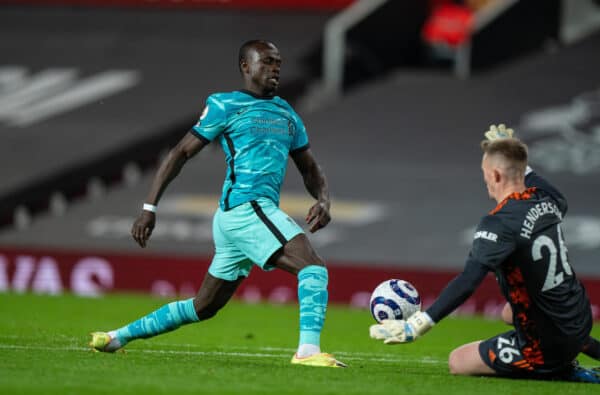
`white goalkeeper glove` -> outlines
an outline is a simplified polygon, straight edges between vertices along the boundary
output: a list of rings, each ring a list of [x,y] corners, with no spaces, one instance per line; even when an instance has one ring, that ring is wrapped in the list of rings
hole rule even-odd
[[[513,129],[507,127],[503,123],[498,125],[491,125],[488,131],[484,132],[485,137],[489,140],[492,141],[505,138],[512,138],[514,133]]]
[[[427,332],[434,324],[434,323],[427,313],[418,311],[406,320],[384,320],[379,324],[372,325],[370,328],[370,337],[377,340],[384,340],[384,344],[391,344],[408,343],[413,341]]]
[[[503,123],[498,125],[490,125],[489,130],[484,133],[487,140],[492,141],[505,138],[510,138],[514,137],[514,132],[512,128],[508,128]],[[531,167],[527,165],[525,173],[525,177],[528,174],[533,171]]]

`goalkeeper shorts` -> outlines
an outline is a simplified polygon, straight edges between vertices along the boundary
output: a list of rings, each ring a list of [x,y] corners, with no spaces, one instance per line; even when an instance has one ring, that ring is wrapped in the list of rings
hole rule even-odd
[[[301,227],[291,218],[281,210],[270,200],[270,199],[260,198],[235,207],[227,211],[218,208],[213,219],[213,237],[215,245],[215,254],[209,269],[209,273],[216,278],[232,281],[248,276],[253,265],[257,265],[264,270],[271,270],[275,268],[267,264],[270,257],[290,240],[299,234],[304,233]]]
[[[483,361],[500,376],[518,378],[531,378],[548,379],[556,376],[571,368],[573,361],[581,349],[578,341],[568,342],[574,344],[556,344],[551,355],[543,355],[539,345],[539,341],[533,341],[532,344],[538,344],[538,346],[520,344],[519,337],[515,329],[483,341],[479,344],[479,354]]]

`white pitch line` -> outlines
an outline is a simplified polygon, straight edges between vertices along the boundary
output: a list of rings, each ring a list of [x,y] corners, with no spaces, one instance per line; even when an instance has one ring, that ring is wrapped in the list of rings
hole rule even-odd
[[[365,352],[343,351],[332,351],[333,354],[357,359],[362,358],[381,358],[381,354],[377,353]],[[257,349],[263,351],[279,351],[289,353],[293,353],[297,350],[295,348],[275,347],[254,347],[234,346],[230,346],[229,349],[238,350],[252,350]],[[175,343],[153,342],[153,345],[156,345],[168,347],[193,348],[201,347],[203,345],[187,343]],[[430,357],[424,357],[420,359],[409,360],[414,361],[426,363],[439,364],[446,363],[446,361],[437,359]],[[390,359],[384,359],[395,362],[410,361],[403,358]]]
[[[268,346],[260,347],[238,346],[227,346],[226,348],[232,350],[257,350],[271,352],[294,353],[297,348],[283,347],[276,347]],[[205,345],[194,343],[173,343],[157,341],[152,341],[151,346],[159,346],[169,348],[182,348],[191,349],[204,348]],[[381,358],[381,353],[365,352],[343,351],[338,351],[332,352],[337,355],[347,355],[351,357]],[[1,334],[0,338],[28,340],[39,340],[44,338],[42,337],[27,336],[17,335],[7,335]],[[72,337],[64,335],[58,335],[53,337],[55,338],[59,337],[62,342],[70,342],[77,343],[81,342],[81,337]],[[432,360],[436,362],[443,362],[429,357],[423,357],[424,360]]]
[[[173,355],[206,356],[219,356],[238,357],[261,358],[289,358],[290,354],[286,352],[286,354],[238,352],[212,351],[192,351],[170,350],[135,349],[133,350],[128,350],[128,353],[166,354]],[[65,346],[61,347],[41,346],[20,345],[0,344],[0,349],[15,350],[33,350],[56,351],[88,351],[91,349],[84,347],[71,347]],[[369,357],[368,361],[396,363],[404,363],[408,362],[412,363],[441,364],[446,362],[428,358],[418,359]],[[365,357],[358,354],[360,353],[341,353],[340,351],[339,355],[345,354],[344,360],[365,361]],[[374,354],[361,353],[371,356],[378,355]]]

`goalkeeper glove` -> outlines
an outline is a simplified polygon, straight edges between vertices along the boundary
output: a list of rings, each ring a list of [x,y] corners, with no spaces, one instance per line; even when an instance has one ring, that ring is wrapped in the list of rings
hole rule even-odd
[[[377,340],[384,340],[384,344],[395,344],[412,342],[427,332],[434,324],[434,323],[427,313],[421,312],[417,312],[406,320],[384,320],[379,324],[372,325],[370,328],[370,337]]]
[[[498,125],[491,125],[488,131],[484,132],[485,137],[489,140],[492,141],[505,138],[512,138],[514,133],[513,129],[507,127],[503,123]]]

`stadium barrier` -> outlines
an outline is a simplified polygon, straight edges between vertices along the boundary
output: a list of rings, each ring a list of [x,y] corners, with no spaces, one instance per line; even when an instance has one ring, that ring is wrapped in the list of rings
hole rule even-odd
[[[54,295],[65,293],[94,297],[117,292],[138,292],[173,298],[194,295],[210,263],[210,257],[180,257],[137,254],[122,254],[87,251],[65,251],[54,249],[0,248],[0,292],[29,292]],[[424,307],[429,306],[447,283],[455,276],[458,272],[395,266],[345,264],[341,262],[333,262],[328,266],[330,275],[329,296],[331,302],[361,308],[368,308],[371,291],[382,281],[392,278],[399,278],[409,281],[419,290]],[[296,278],[280,270],[268,272],[255,268],[247,280],[242,283],[236,294],[237,299],[250,303],[267,302],[274,303],[296,302]],[[457,310],[457,314],[480,314],[490,317],[498,317],[505,302],[494,279],[490,274],[470,299]],[[600,318],[600,278],[582,278],[593,305],[594,319]]]

